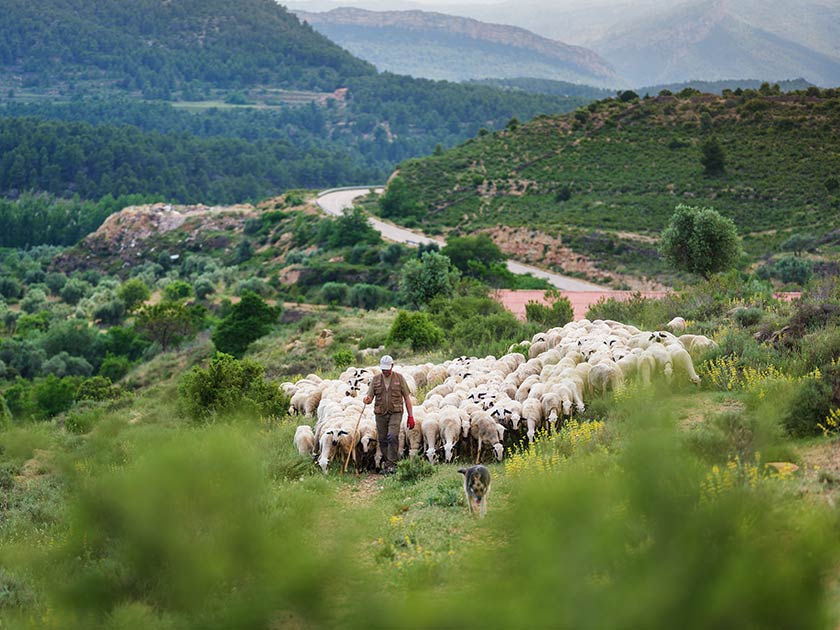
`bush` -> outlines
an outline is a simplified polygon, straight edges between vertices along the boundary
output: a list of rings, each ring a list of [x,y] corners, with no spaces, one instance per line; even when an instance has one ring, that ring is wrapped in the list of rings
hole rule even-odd
[[[263,377],[264,367],[247,359],[240,361],[228,354],[218,353],[210,362],[206,369],[196,366],[182,378],[179,388],[179,404],[184,414],[198,422],[207,422],[219,416],[245,409],[255,410],[263,416],[284,416],[288,408],[289,400],[276,386],[265,381]]]
[[[800,382],[783,418],[784,426],[791,435],[797,437],[818,435],[821,431],[817,425],[824,422],[832,407],[832,386],[823,379],[816,379],[806,378]]]
[[[350,287],[346,283],[334,282],[326,282],[323,286],[320,292],[321,300],[325,303],[333,305],[346,305],[349,303]]]
[[[340,369],[344,369],[352,365],[355,360],[354,354],[350,349],[342,348],[333,353],[332,358],[336,368]]]
[[[48,419],[70,409],[75,401],[75,396],[79,380],[75,377],[66,377],[60,378],[50,375],[33,383],[31,391],[32,402],[36,416],[43,419]]]
[[[742,327],[749,327],[757,325],[762,319],[764,315],[763,309],[755,307],[750,307],[746,308],[741,308],[736,310],[733,316],[736,322]]]
[[[559,291],[550,291],[545,292],[545,298],[549,301],[549,305],[545,305],[531,301],[526,304],[526,317],[527,321],[546,327],[559,327],[564,325],[569,322],[574,320],[574,312],[570,301],[567,297],[560,295]]]
[[[150,298],[150,291],[146,284],[141,280],[137,278],[132,278],[123,283],[118,292],[118,296],[124,303],[127,311],[132,312]]]
[[[119,324],[125,315],[126,307],[123,301],[119,299],[112,299],[96,307],[92,314],[94,321],[104,325],[111,326]]]
[[[391,303],[392,299],[392,292],[384,288],[374,285],[361,283],[353,286],[349,296],[350,305],[358,308],[362,308],[366,310],[374,310],[384,305]]]
[[[102,376],[96,376],[91,378],[86,379],[80,383],[76,391],[75,400],[78,401],[86,400],[98,402],[117,399],[122,395],[123,391],[120,387],[113,385],[109,378]]]
[[[23,289],[21,283],[16,279],[10,276],[0,276],[0,295],[7,299],[19,299],[23,293]]]
[[[506,312],[483,316],[474,316],[459,322],[449,331],[449,339],[451,343],[452,351],[456,354],[471,354],[480,356],[488,354],[503,354],[511,344],[531,335],[533,331],[528,329],[521,324],[512,313]]]
[[[118,356],[108,353],[99,368],[98,374],[112,382],[116,382],[123,378],[132,367],[132,362],[125,356]]]
[[[88,434],[102,418],[102,410],[94,406],[87,406],[71,411],[64,420],[64,426],[67,431],[79,435]]]
[[[387,343],[396,343],[409,342],[414,352],[429,350],[439,347],[444,339],[444,332],[431,322],[427,313],[423,312],[412,313],[400,310],[392,325],[388,336]]]
[[[164,299],[171,301],[179,301],[191,297],[193,294],[193,288],[189,283],[181,280],[176,280],[166,285],[164,289]]]
[[[400,460],[397,464],[397,471],[396,476],[399,481],[405,483],[414,483],[426,477],[433,475],[435,471],[435,467],[423,457],[412,457],[412,458]]]

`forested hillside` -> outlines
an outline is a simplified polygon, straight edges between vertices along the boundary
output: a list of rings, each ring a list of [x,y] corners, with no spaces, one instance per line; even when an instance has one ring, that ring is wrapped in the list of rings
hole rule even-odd
[[[132,90],[140,90],[148,96],[167,97],[174,91],[205,86],[235,88],[266,84],[334,90],[351,76],[375,74],[374,67],[356,58],[311,29],[301,25],[297,19],[272,0],[244,0],[234,3],[217,0],[139,0],[127,3],[120,0],[33,0],[3,0],[0,5],[4,18],[0,24],[0,69],[8,82],[10,75],[20,74],[25,86],[50,86],[68,82],[101,82]]]
[[[315,32],[273,1],[254,0],[238,3],[146,0],[128,4],[108,0],[94,4],[72,0],[0,1],[5,17],[0,28],[0,194],[8,198],[6,216],[24,217],[18,196],[39,194],[39,207],[52,199],[58,206],[46,215],[65,213],[59,199],[77,197],[82,208],[107,196],[134,195],[180,203],[227,203],[265,198],[292,188],[315,188],[384,181],[397,162],[458,144],[480,130],[502,128],[511,118],[528,119],[541,113],[568,111],[588,100],[415,79],[376,71]],[[25,243],[64,244],[66,235],[55,241],[55,230],[35,232]]]
[[[583,107],[569,115],[540,117],[528,124],[510,125],[503,132],[485,133],[444,154],[402,163],[383,201],[383,211],[391,217],[429,227],[468,230],[501,224],[563,232],[570,239],[595,229],[610,236],[596,239],[606,250],[622,250],[621,241],[658,236],[677,204],[707,205],[734,219],[751,253],[758,256],[799,230],[820,237],[840,226],[838,171],[840,167],[840,92],[815,89],[785,96],[767,85],[760,91],[726,92],[720,97],[689,91],[642,100],[630,92]]]

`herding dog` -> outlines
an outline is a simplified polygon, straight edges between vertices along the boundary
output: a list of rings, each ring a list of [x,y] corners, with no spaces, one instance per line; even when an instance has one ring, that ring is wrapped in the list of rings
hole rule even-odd
[[[484,517],[486,512],[487,500],[490,490],[491,479],[489,470],[484,465],[476,465],[469,468],[461,468],[458,472],[464,474],[464,489],[471,515],[478,511],[480,517]]]

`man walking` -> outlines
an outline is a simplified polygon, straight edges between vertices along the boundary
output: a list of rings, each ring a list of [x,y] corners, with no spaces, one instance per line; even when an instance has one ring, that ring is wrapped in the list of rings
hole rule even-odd
[[[391,474],[395,472],[396,468],[398,438],[403,411],[403,402],[408,412],[407,422],[409,430],[414,428],[413,410],[411,401],[409,388],[403,376],[393,370],[393,358],[389,355],[385,355],[381,358],[379,366],[382,372],[376,375],[371,381],[367,394],[363,400],[366,405],[375,400],[374,411],[379,443],[383,455],[382,470],[383,474]]]

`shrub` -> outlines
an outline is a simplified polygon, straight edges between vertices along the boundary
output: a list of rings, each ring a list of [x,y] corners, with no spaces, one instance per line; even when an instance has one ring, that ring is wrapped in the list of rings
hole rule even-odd
[[[63,351],[44,362],[41,369],[44,374],[51,374],[59,377],[70,376],[90,376],[93,372],[93,368],[89,362],[84,358],[69,355],[67,352]]]
[[[412,457],[412,458],[400,460],[397,464],[397,471],[396,476],[399,481],[405,483],[414,483],[434,474],[435,468],[428,460],[422,457]]]
[[[783,419],[784,425],[790,434],[796,437],[818,435],[821,431],[818,425],[823,422],[830,412],[832,407],[832,386],[823,379],[803,379],[798,385],[796,392],[789,404]]]
[[[336,368],[343,369],[352,365],[355,360],[354,354],[350,349],[342,348],[333,353],[332,358]]]
[[[119,299],[112,299],[96,307],[93,311],[92,316],[95,321],[101,324],[110,326],[119,324],[125,315],[126,309],[124,302]]]
[[[98,374],[112,382],[116,382],[123,378],[132,367],[132,362],[125,356],[118,356],[108,353],[99,368]]]
[[[137,278],[132,278],[123,283],[118,292],[118,296],[124,303],[127,311],[132,312],[150,298],[150,291],[147,285],[141,280]]]
[[[92,289],[90,284],[82,280],[75,278],[71,278],[60,291],[59,295],[64,302],[71,305],[75,305],[83,298],[89,295]]]
[[[412,313],[400,310],[392,325],[388,336],[387,343],[393,343],[410,342],[413,351],[430,350],[439,347],[444,339],[444,332],[431,321],[427,313],[423,312]]]
[[[84,406],[70,412],[64,420],[64,426],[66,430],[77,435],[81,435],[89,433],[102,418],[102,410],[95,406]]]
[[[114,400],[118,398],[122,395],[123,391],[120,387],[113,385],[110,379],[101,375],[86,379],[80,383],[76,391],[75,400],[78,401],[87,400],[99,402],[109,400]]]
[[[21,297],[23,293],[22,285],[18,280],[10,276],[0,276],[0,295],[8,299],[17,299]]]
[[[193,295],[193,288],[189,283],[181,280],[176,280],[164,286],[164,299],[171,301],[176,301],[188,298]]]
[[[762,320],[764,313],[763,309],[755,307],[749,307],[747,308],[737,309],[733,316],[736,322],[742,327],[749,327],[757,325]]]
[[[40,418],[47,419],[70,409],[73,405],[78,384],[78,377],[67,377],[59,378],[53,374],[42,379],[35,381],[32,386],[31,394],[36,416]]]
[[[218,353],[210,362],[206,369],[196,366],[182,378],[179,388],[179,404],[183,412],[194,421],[207,422],[221,415],[244,409],[252,409],[264,416],[283,416],[288,408],[289,400],[276,386],[265,381],[263,377],[264,367],[247,359],[241,361],[228,354]]]
[[[326,282],[323,286],[320,292],[322,301],[328,304],[337,305],[345,305],[349,303],[350,287],[346,283],[336,282]]]
[[[349,300],[351,306],[368,310],[374,310],[379,307],[390,303],[392,299],[392,292],[382,287],[365,283],[361,283],[353,286],[350,291]]]
[[[526,317],[527,321],[546,327],[562,326],[569,322],[574,320],[574,312],[570,301],[567,297],[563,296],[557,291],[549,291],[545,292],[545,298],[549,301],[549,305],[545,305],[532,301],[526,304]]]
[[[776,277],[784,283],[794,283],[802,285],[806,284],[813,274],[813,262],[793,256],[785,256],[777,261],[774,266],[773,272]]]

